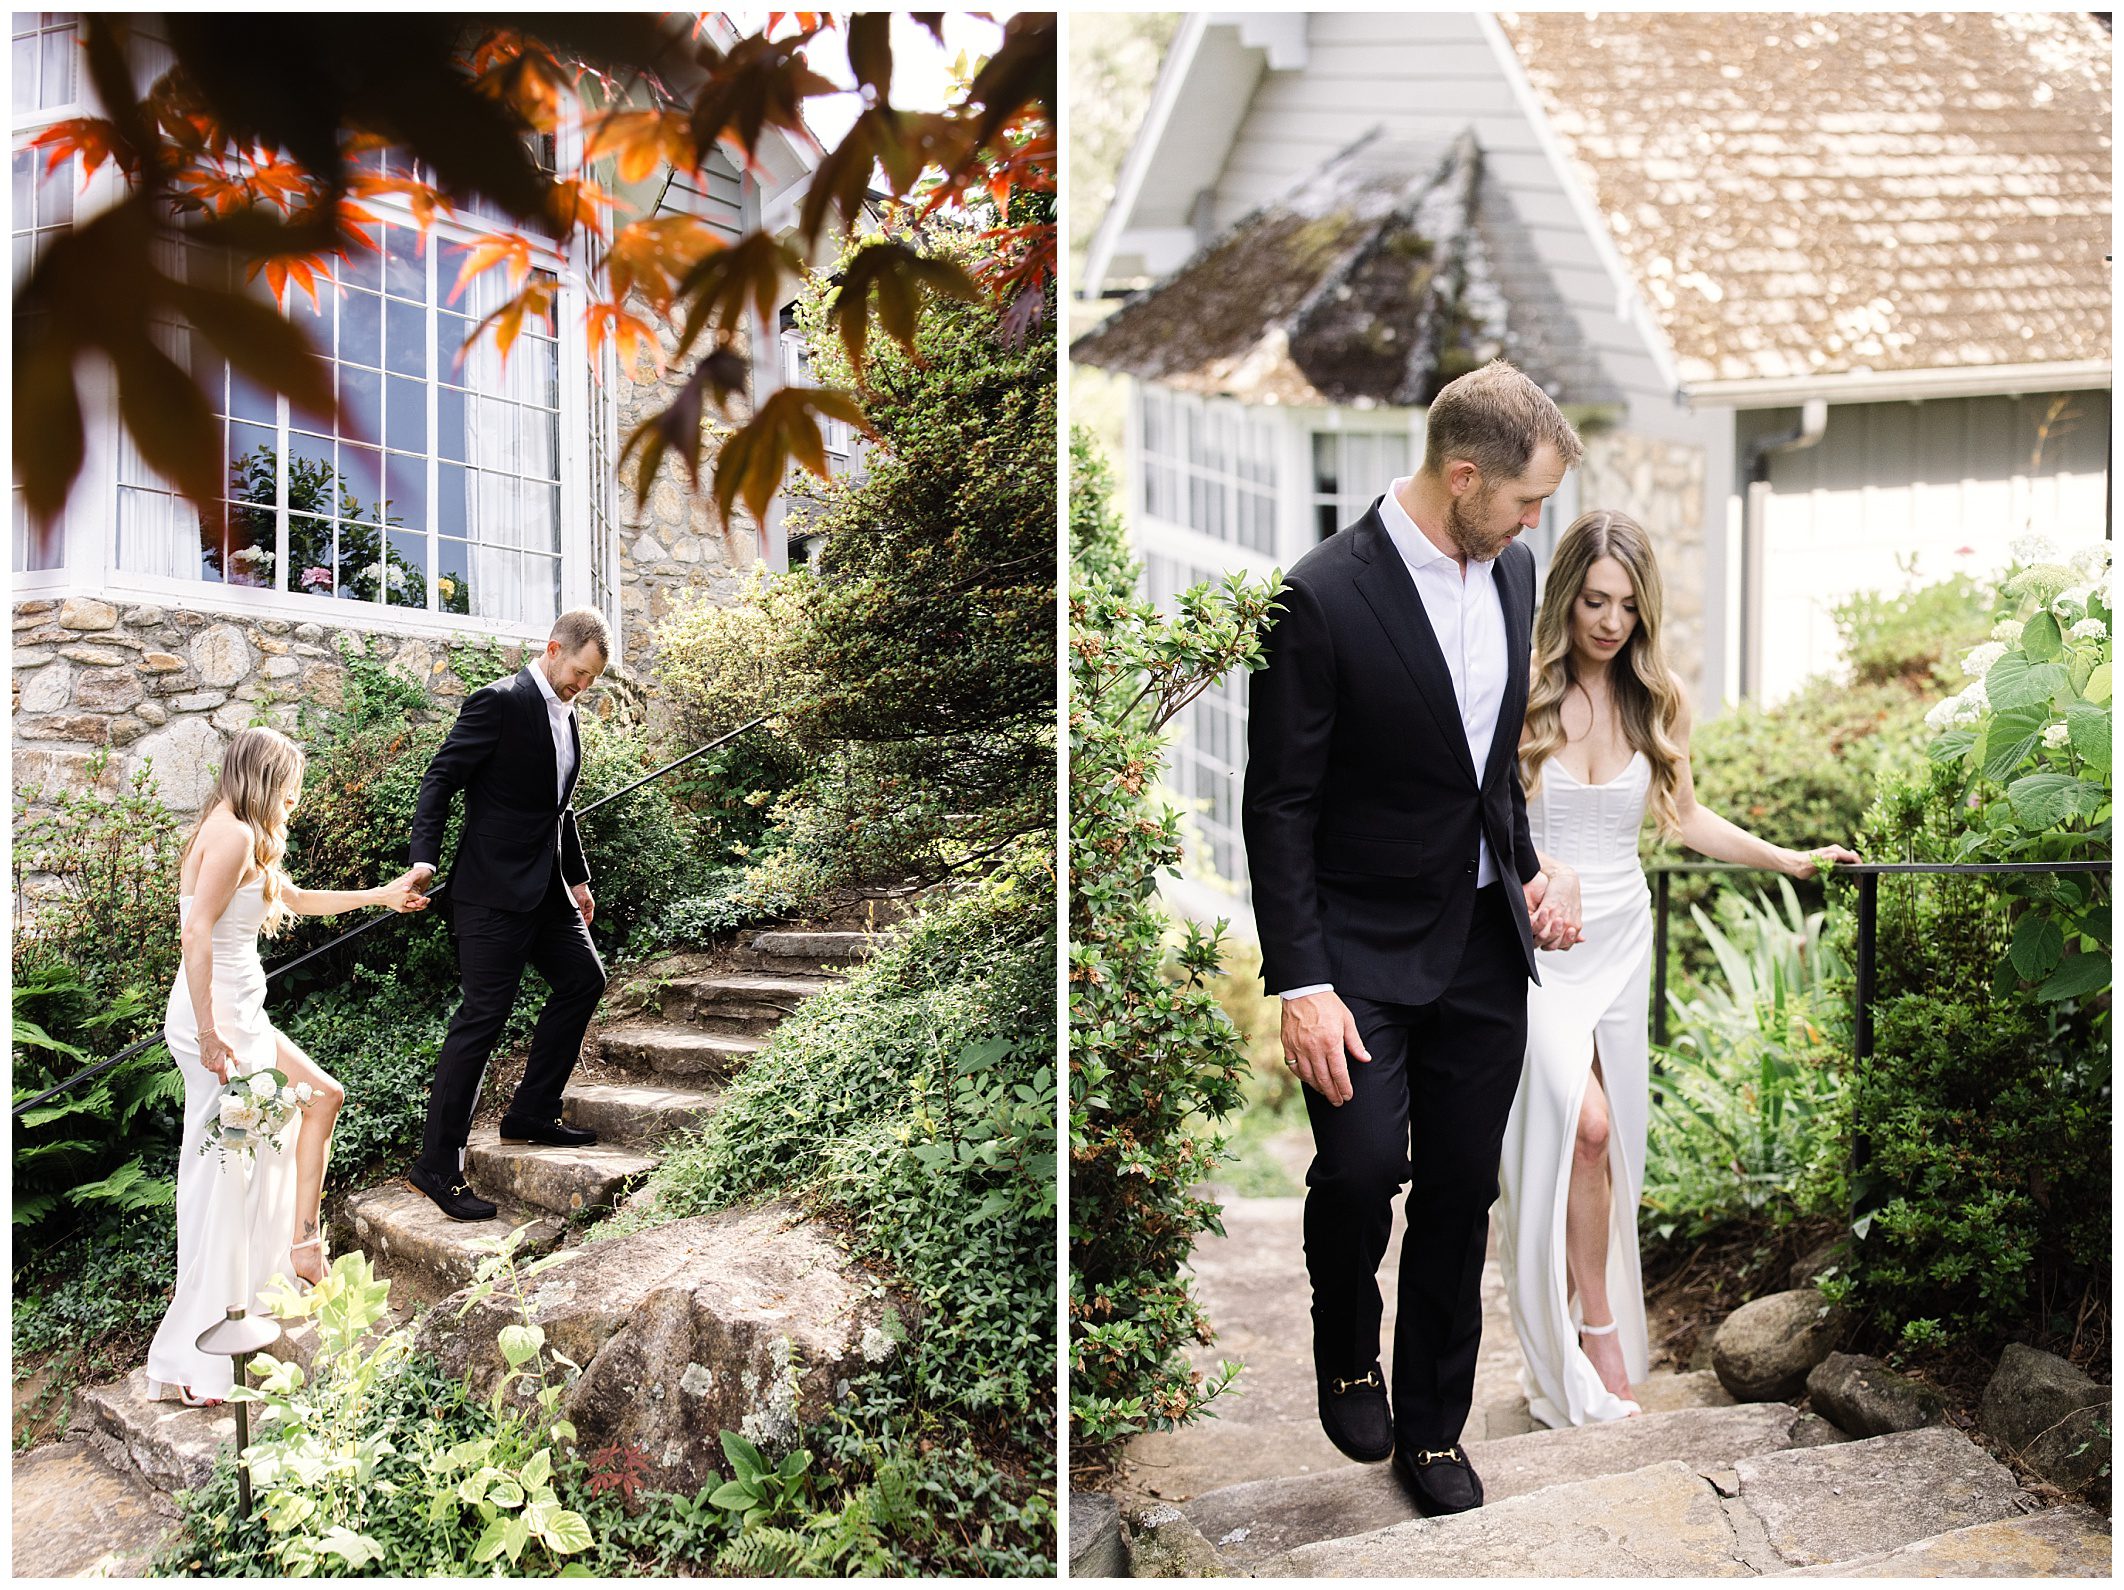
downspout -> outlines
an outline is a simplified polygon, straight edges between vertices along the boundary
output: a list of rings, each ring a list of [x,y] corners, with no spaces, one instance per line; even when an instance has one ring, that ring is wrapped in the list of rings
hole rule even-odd
[[[1819,397],[1804,400],[1799,426],[1787,435],[1762,437],[1750,443],[1746,455],[1741,558],[1742,598],[1740,605],[1741,697],[1752,700],[1759,694],[1762,674],[1762,622],[1761,613],[1764,509],[1769,493],[1770,459],[1807,449],[1819,443],[1826,431],[1827,401]]]

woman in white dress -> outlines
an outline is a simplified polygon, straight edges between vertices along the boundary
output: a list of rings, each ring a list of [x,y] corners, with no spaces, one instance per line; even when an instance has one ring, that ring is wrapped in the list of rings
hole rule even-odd
[[[152,1396],[206,1407],[224,1399],[234,1383],[232,1359],[199,1353],[196,1338],[235,1305],[260,1314],[261,1292],[276,1275],[313,1283],[325,1275],[320,1224],[321,1189],[343,1088],[266,1019],[259,934],[276,932],[296,915],[330,915],[377,905],[408,913],[426,906],[407,876],[370,890],[319,891],[297,888],[282,869],[287,823],[299,800],[305,758],[295,742],[269,728],[241,730],[227,746],[219,775],[180,857],[181,968],[168,998],[164,1033],[185,1081],[185,1122],[177,1176],[177,1284],[146,1361]],[[275,1067],[312,1091],[296,1122],[248,1156],[220,1153],[206,1137],[224,1081]]]
[[[1511,1316],[1523,1350],[1522,1384],[1534,1419],[1551,1428],[1627,1417],[1640,1411],[1629,1392],[1649,1371],[1649,1351],[1636,1240],[1649,1111],[1648,1004],[1653,938],[1649,891],[1638,858],[1638,836],[1648,806],[1664,833],[1709,858],[1810,878],[1822,860],[1858,861],[1856,854],[1835,844],[1800,853],[1758,839],[1698,803],[1690,776],[1690,704],[1661,652],[1662,589],[1649,538],[1635,520],[1601,509],[1575,520],[1555,548],[1535,628],[1528,711],[1520,749],[1531,833],[1549,883],[1536,930],[1578,914],[1579,938],[1568,949],[1537,952],[1541,983],[1530,989],[1527,1053],[1501,1156],[1498,1232]]]

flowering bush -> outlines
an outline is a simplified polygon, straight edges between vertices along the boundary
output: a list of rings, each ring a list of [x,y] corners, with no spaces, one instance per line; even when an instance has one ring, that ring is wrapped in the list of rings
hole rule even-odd
[[[1928,752],[1935,765],[1958,776],[1957,796],[1970,817],[1944,860],[2032,862],[2099,859],[2108,855],[2112,797],[2110,726],[2111,666],[2109,550],[2098,543],[2063,557],[2044,537],[2029,536],[2014,544],[2016,566],[1999,589],[2020,608],[1961,660],[1969,685],[1932,708],[1925,721],[1938,734]],[[2006,968],[2046,1002],[2088,996],[2110,985],[2108,900],[2088,875],[2032,875],[2009,883],[2008,894],[2028,902],[2015,921]]]

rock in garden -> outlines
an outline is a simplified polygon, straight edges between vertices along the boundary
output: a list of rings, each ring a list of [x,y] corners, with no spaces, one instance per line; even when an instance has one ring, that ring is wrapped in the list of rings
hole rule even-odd
[[[883,1286],[791,1205],[775,1203],[698,1217],[588,1245],[524,1285],[529,1307],[549,1346],[581,1366],[561,1404],[586,1451],[623,1441],[644,1452],[669,1487],[690,1492],[726,1468],[719,1435],[735,1430],[769,1452],[788,1449],[801,1427],[823,1417],[850,1380],[896,1353],[906,1310],[888,1303]],[[515,1301],[504,1292],[474,1307],[462,1320],[453,1305],[435,1308],[423,1319],[417,1344],[484,1392],[503,1371],[498,1334],[521,1319]]]
[[[2086,1493],[2104,1508],[2109,1502],[2112,1413],[2107,1401],[2073,1410],[2020,1451],[2021,1459],[2028,1467],[2061,1490]]]
[[[1719,1326],[1712,1343],[1712,1365],[1721,1383],[1738,1401],[1785,1401],[1795,1399],[1806,1386],[1808,1373],[1832,1351],[1847,1325],[1842,1311],[1829,1307],[1815,1289],[1802,1289],[1771,1294],[1741,1306]]]
[[[1222,1577],[1231,1573],[1217,1551],[1180,1509],[1169,1505],[1153,1505],[1132,1515],[1126,1538],[1130,1577]]]
[[[1120,1525],[1118,1503],[1105,1493],[1071,1490],[1068,1503],[1070,1551],[1069,1570],[1071,1579],[1120,1577],[1128,1574],[1128,1556]]]
[[[1920,1428],[1941,1422],[1945,1415],[1944,1402],[1937,1392],[1921,1382],[1893,1371],[1877,1359],[1862,1355],[1832,1353],[1807,1376],[1806,1386],[1814,1410],[1850,1435],[1867,1437]]]
[[[2018,1452],[2079,1408],[2108,1403],[2110,1392],[2076,1366],[2056,1355],[2018,1343],[2007,1346],[1980,1402],[1976,1419],[1981,1430]]]

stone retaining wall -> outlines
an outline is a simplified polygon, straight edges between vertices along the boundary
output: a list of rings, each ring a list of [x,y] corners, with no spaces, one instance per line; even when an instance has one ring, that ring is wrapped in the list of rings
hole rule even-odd
[[[13,607],[13,788],[38,808],[60,789],[85,793],[98,749],[109,750],[99,787],[113,794],[150,758],[164,804],[181,813],[197,811],[229,736],[253,721],[295,731],[300,707],[340,708],[346,674],[342,646],[364,643],[369,657],[426,686],[442,711],[453,713],[467,686],[453,669],[449,638],[392,634],[348,626],[77,598],[19,602]],[[641,690],[617,670],[583,700],[600,717],[640,718]],[[522,666],[524,645],[500,643],[499,657],[512,668]]]
[[[1584,512],[1603,507],[1626,513],[1643,525],[1652,539],[1666,593],[1662,643],[1669,664],[1697,699],[1702,698],[1704,676],[1706,555],[1702,530],[1705,496],[1705,456],[1700,446],[1666,441],[1623,429],[1590,436],[1581,468],[1580,501]]]

